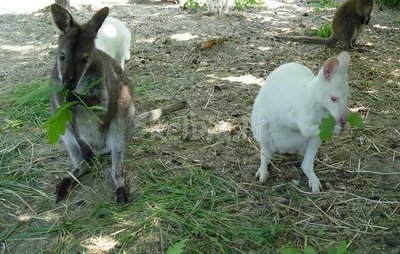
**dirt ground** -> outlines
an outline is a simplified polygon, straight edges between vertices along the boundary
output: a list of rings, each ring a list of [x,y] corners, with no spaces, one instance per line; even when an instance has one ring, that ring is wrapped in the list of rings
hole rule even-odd
[[[273,7],[268,5],[243,12],[234,11],[223,15],[207,15],[180,9],[178,5],[165,3],[139,4],[103,4],[111,7],[111,15],[127,23],[134,38],[131,49],[131,58],[126,64],[125,71],[136,86],[137,109],[141,112],[182,99],[189,101],[188,108],[170,115],[159,122],[139,130],[129,146],[126,157],[127,177],[135,190],[142,185],[137,179],[140,172],[133,169],[146,167],[150,161],[162,170],[183,170],[193,167],[200,167],[237,182],[246,193],[268,189],[274,192],[274,202],[287,202],[287,188],[297,195],[304,195],[306,201],[297,208],[307,213],[318,214],[315,223],[333,225],[331,239],[343,237],[362,253],[400,253],[400,126],[400,12],[376,7],[370,25],[360,37],[360,49],[350,50],[351,60],[349,75],[351,97],[349,104],[351,109],[360,111],[367,126],[362,130],[348,129],[341,135],[323,144],[318,154],[315,170],[323,185],[323,194],[309,199],[306,178],[298,167],[293,170],[293,161],[300,162],[295,156],[276,156],[270,169],[271,177],[265,185],[259,185],[253,177],[259,166],[258,146],[250,135],[249,120],[254,99],[264,78],[280,64],[292,61],[303,63],[316,72],[325,59],[341,52],[341,47],[326,48],[322,46],[273,40],[272,35],[285,33],[296,34],[308,34],[333,15],[333,10],[315,11],[302,1],[281,1]],[[10,94],[16,86],[49,79],[57,42],[57,38],[46,8],[29,14],[1,14],[0,22],[0,94]],[[51,172],[37,181],[37,189],[50,194],[58,180],[69,167],[69,161],[62,145],[49,146],[43,138],[30,143],[32,136],[43,135],[42,131],[38,128],[0,134],[15,140],[2,145],[2,156],[7,156],[6,145],[15,144],[18,150],[40,160],[27,160],[20,170],[15,164],[3,164],[2,169],[12,171],[32,169],[32,161]],[[12,242],[7,247],[8,253],[40,253],[47,240],[44,235],[35,240],[31,238],[25,241]],[[303,235],[311,226],[299,215],[291,231],[280,240],[302,244],[305,240]],[[87,184],[102,196],[112,200],[111,184],[99,174],[95,184],[90,177],[85,179]],[[80,21],[87,20],[99,6],[74,6],[71,13]],[[260,198],[249,209],[260,209],[268,216],[275,209],[270,197]],[[4,217],[11,220],[17,216],[15,208],[3,207]],[[202,47],[211,38],[222,38],[223,43],[209,48]],[[82,188],[70,199],[76,201],[89,194]],[[307,240],[311,244],[324,247],[316,236]],[[22,202],[17,210],[19,214],[29,209]],[[37,210],[41,201],[32,200],[30,207]],[[163,253],[162,249],[155,249],[135,253]],[[278,212],[272,216],[285,220],[285,213]],[[81,206],[70,206],[69,211],[79,210]],[[6,119],[0,115],[0,124],[5,124]],[[293,184],[292,179],[300,179],[300,184]],[[254,250],[250,253],[267,253]]]

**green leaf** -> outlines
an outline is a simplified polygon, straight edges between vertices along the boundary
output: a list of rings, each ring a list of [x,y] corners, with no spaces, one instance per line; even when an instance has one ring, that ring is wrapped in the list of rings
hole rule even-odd
[[[172,246],[170,246],[166,252],[166,254],[178,254],[182,253],[183,249],[185,246],[186,241],[188,241],[188,239],[184,239],[182,240],[177,243],[176,243]]]
[[[309,246],[307,246],[304,250],[304,254],[317,254],[317,253],[313,247]]]
[[[351,126],[357,128],[364,128],[364,123],[360,115],[356,112],[350,112],[349,116],[348,117],[348,122],[350,125]]]
[[[281,250],[281,254],[301,254],[301,252],[295,248],[291,247],[287,247],[289,248],[285,248]]]
[[[335,120],[331,115],[328,117],[323,119],[319,127],[320,133],[319,135],[322,142],[323,141],[329,140],[332,138],[334,126],[335,126]]]
[[[44,123],[43,127],[45,127],[48,131],[48,136],[49,144],[54,144],[59,140],[60,136],[64,134],[65,132],[65,128],[66,122],[71,122],[72,120],[72,113],[69,109],[74,105],[78,103],[76,102],[68,102],[63,104],[62,105],[62,106],[58,108],[56,112],[52,116],[49,120]]]
[[[336,253],[335,249],[331,248],[329,248],[327,254],[336,254]]]
[[[346,241],[341,241],[337,249],[336,254],[345,254],[347,250],[347,245]]]
[[[21,97],[17,100],[17,102],[22,103],[26,103],[26,102],[38,100],[38,99],[49,98],[52,94],[61,92],[63,89],[63,87],[59,86],[47,86],[49,87],[41,88],[40,88],[36,90]]]

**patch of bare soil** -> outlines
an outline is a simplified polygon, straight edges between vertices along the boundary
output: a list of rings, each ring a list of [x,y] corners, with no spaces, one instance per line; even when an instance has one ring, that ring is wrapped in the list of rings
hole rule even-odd
[[[273,190],[274,196],[265,196],[251,204],[248,209],[262,209],[266,215],[293,227],[282,238],[282,246],[289,241],[300,245],[304,242],[324,248],[333,242],[313,237],[305,240],[305,235],[320,225],[335,228],[337,235],[330,229],[330,239],[349,239],[352,248],[357,248],[362,253],[400,253],[400,221],[399,210],[400,198],[399,175],[392,174],[400,171],[400,82],[399,11],[375,10],[370,25],[361,36],[361,50],[350,50],[351,60],[349,75],[351,95],[350,108],[360,108],[366,123],[365,130],[347,129],[343,134],[323,144],[319,152],[315,170],[322,183],[324,192],[319,196],[306,195],[302,202],[291,201],[293,196],[309,191],[305,177],[299,168],[291,164],[301,159],[291,156],[276,156],[270,169],[270,178],[265,185],[259,185],[253,177],[259,166],[259,153],[250,131],[249,122],[253,101],[265,76],[282,63],[295,61],[305,64],[316,72],[325,59],[341,52],[341,47],[327,48],[316,45],[273,40],[271,36],[284,33],[295,34],[307,33],[333,16],[333,11],[317,13],[303,4],[284,3],[278,8],[263,7],[241,13],[235,12],[220,16],[189,13],[173,5],[113,5],[110,13],[128,24],[134,38],[131,50],[132,59],[127,62],[125,70],[128,76],[136,85],[137,107],[140,112],[170,103],[175,100],[186,99],[190,105],[187,109],[168,116],[159,123],[138,130],[129,147],[126,157],[127,178],[134,190],[140,188],[137,169],[150,164],[159,166],[153,170],[184,170],[194,167],[215,171],[223,177],[232,178],[249,193],[266,189]],[[57,40],[48,12],[44,10],[27,15],[0,15],[0,93],[7,93],[20,84],[49,79]],[[44,159],[39,162],[55,173],[40,180],[39,189],[50,194],[57,181],[69,167],[67,155],[61,146],[49,147],[43,139],[32,151],[32,156]],[[114,199],[106,173],[100,173],[95,177],[86,177],[83,181],[103,197]],[[30,240],[8,246],[10,253],[38,253],[48,240]],[[71,11],[78,20],[87,20],[95,11],[88,7]],[[71,199],[78,202],[89,195],[86,190],[77,188]],[[77,203],[69,208],[78,215],[86,209]],[[206,47],[207,40],[220,37],[220,43]],[[292,179],[300,179],[300,185],[293,185]],[[25,133],[21,139],[29,139],[30,133]],[[31,145],[22,148],[30,152]],[[12,213],[11,208],[3,210]]]

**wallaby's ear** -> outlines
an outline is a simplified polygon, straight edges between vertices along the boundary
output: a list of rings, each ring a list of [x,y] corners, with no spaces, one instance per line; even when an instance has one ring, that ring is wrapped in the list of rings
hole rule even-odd
[[[91,36],[95,37],[98,31],[102,25],[109,13],[109,9],[108,7],[104,7],[93,15],[93,16],[87,23],[82,26],[90,35]]]
[[[337,59],[338,58],[340,65],[340,69],[345,72],[347,73],[349,67],[350,61],[350,56],[348,52],[347,51],[343,51],[338,55]]]
[[[72,26],[74,22],[74,21],[70,13],[65,9],[61,6],[57,4],[52,4],[51,6],[51,10],[53,25],[59,35],[63,35],[63,34],[67,33]]]
[[[329,81],[333,76],[337,70],[339,65],[339,61],[336,57],[332,57],[328,59],[327,59],[324,64],[323,69],[323,76],[324,80]]]

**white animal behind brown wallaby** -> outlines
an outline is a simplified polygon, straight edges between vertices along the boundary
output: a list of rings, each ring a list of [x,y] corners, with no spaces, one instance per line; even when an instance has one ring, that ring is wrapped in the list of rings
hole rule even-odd
[[[123,70],[125,61],[130,59],[131,34],[129,30],[125,24],[116,18],[112,17],[107,17],[103,23],[99,31],[98,31],[95,43],[96,48],[99,49],[108,54],[118,62]]]
[[[304,156],[301,167],[308,179],[309,186],[313,192],[319,192],[321,187],[320,182],[314,172],[314,160],[321,142],[319,135],[319,127],[321,120],[330,114],[336,119],[335,133],[339,133],[347,120],[347,103],[349,94],[348,90],[347,75],[351,56],[346,52],[342,52],[336,57],[332,57],[325,61],[316,77],[307,66],[296,63],[290,63],[282,65],[276,69],[269,75],[255,100],[252,113],[252,129],[254,137],[261,145],[261,165],[256,174],[261,183],[265,183],[269,175],[268,166],[274,153],[300,153]]]
[[[80,177],[85,171],[87,166],[85,162],[91,163],[95,154],[111,154],[111,175],[116,188],[116,201],[120,204],[126,204],[129,200],[130,195],[124,180],[123,160],[126,144],[130,139],[134,127],[159,118],[162,114],[183,108],[186,104],[183,102],[173,103],[167,107],[146,112],[135,117],[133,86],[117,62],[101,50],[96,49],[94,42],[98,31],[110,10],[106,7],[96,12],[89,21],[81,25],[76,22],[68,11],[57,4],[52,4],[51,10],[54,26],[59,35],[59,42],[52,74],[52,85],[61,86],[69,91],[67,98],[62,93],[54,94],[50,100],[50,108],[52,115],[66,101],[84,102],[85,107],[81,102],[71,108],[73,118],[71,122],[67,124],[65,133],[62,137],[63,142],[69,154],[73,165],[72,172],[73,177],[69,176],[64,177],[56,188],[56,202],[66,198],[75,183],[75,179]],[[100,111],[88,110],[92,106],[105,109]]]

